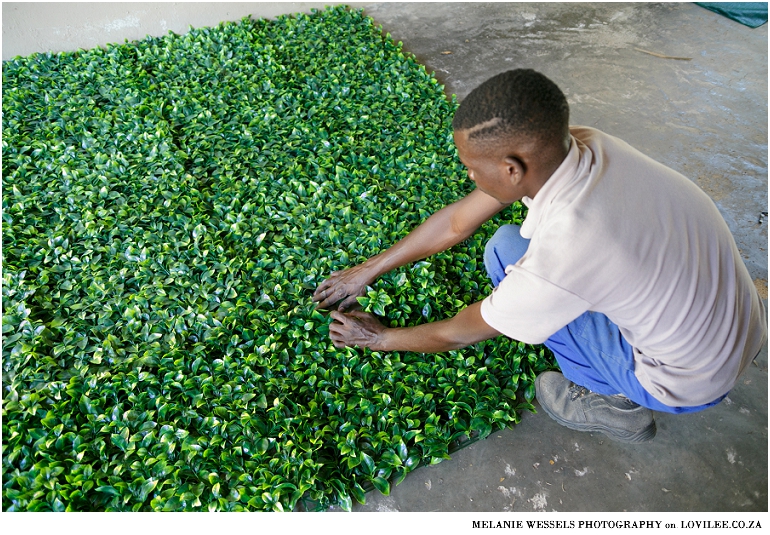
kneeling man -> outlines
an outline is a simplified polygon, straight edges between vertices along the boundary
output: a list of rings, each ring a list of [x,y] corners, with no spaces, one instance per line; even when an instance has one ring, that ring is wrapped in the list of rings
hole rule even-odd
[[[619,441],[638,442],[652,439],[656,430],[652,411],[679,413],[700,411],[721,401],[767,341],[766,311],[725,222],[711,199],[689,179],[640,153],[623,141],[592,128],[569,126],[569,109],[565,96],[551,80],[532,70],[514,70],[497,75],[477,87],[461,104],[453,120],[455,144],[460,158],[476,188],[464,198],[436,212],[401,241],[362,264],[334,273],[315,290],[314,299],[322,309],[339,303],[329,334],[336,347],[356,346],[385,351],[441,352],[459,348],[502,334],[525,343],[544,344],[555,354],[562,373],[546,372],[536,379],[536,396],[543,409],[558,422],[575,430],[600,431]],[[408,328],[386,328],[373,316],[359,311],[345,312],[374,280],[383,273],[447,249],[467,238],[486,221],[517,200],[529,207],[524,224],[502,226],[487,244],[484,261],[495,288],[490,295],[449,319]]]

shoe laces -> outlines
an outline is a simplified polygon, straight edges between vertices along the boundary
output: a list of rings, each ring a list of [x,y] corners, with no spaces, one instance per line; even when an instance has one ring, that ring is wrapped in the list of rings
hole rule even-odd
[[[589,393],[591,391],[581,385],[573,384],[569,389],[570,401],[574,401],[579,398]]]

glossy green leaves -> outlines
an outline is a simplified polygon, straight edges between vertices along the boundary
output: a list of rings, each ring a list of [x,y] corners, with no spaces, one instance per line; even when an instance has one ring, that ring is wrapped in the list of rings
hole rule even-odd
[[[357,263],[393,244],[432,212],[467,193],[470,187],[452,145],[451,120],[456,104],[427,72],[360,13],[338,7],[308,15],[244,21],[95,50],[17,58],[3,63],[3,510],[290,510],[302,504],[351,506],[373,487],[385,493],[419,465],[445,460],[462,437],[478,437],[518,420],[517,411],[530,406],[534,373],[549,366],[542,350],[501,339],[442,355],[336,350],[328,338],[328,318],[313,309],[312,291],[330,272]],[[361,302],[393,326],[413,325],[450,316],[490,292],[481,259],[491,223],[459,247],[382,277]],[[503,216],[521,220],[521,206]]]

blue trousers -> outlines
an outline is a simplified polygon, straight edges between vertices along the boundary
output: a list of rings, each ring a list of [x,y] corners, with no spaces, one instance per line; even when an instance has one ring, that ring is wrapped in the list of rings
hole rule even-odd
[[[671,413],[686,413],[699,411],[719,403],[726,395],[706,405],[682,407],[671,407],[660,402],[644,389],[634,374],[633,347],[624,339],[618,327],[602,313],[587,311],[551,336],[544,344],[553,352],[564,376],[571,381],[599,394],[608,395],[622,394],[637,403],[653,410]],[[485,266],[495,288],[505,276],[505,266],[516,263],[527,250],[530,241],[520,236],[520,227],[516,225],[501,226],[487,244],[484,255]]]

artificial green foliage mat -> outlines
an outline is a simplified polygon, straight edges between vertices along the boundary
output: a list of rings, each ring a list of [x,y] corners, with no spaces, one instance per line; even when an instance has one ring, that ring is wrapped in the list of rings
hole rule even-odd
[[[452,144],[451,118],[457,105],[429,73],[361,13],[338,7],[311,14],[232,23],[76,53],[38,54],[3,62],[3,284],[3,510],[290,510],[305,502],[322,509],[335,503],[347,509],[373,487],[384,493],[418,465],[444,460],[457,442],[517,422],[517,410],[531,408],[534,374],[550,366],[543,350],[501,338],[458,351],[431,355],[334,348],[328,338],[329,318],[313,309],[312,291],[329,273],[358,263],[390,246],[434,211],[468,193],[470,186]],[[374,284],[363,304],[391,325],[413,325],[450,316],[491,291],[481,259],[485,241],[496,226],[491,223],[455,249],[388,274]],[[505,212],[505,222],[523,217],[519,207]]]

